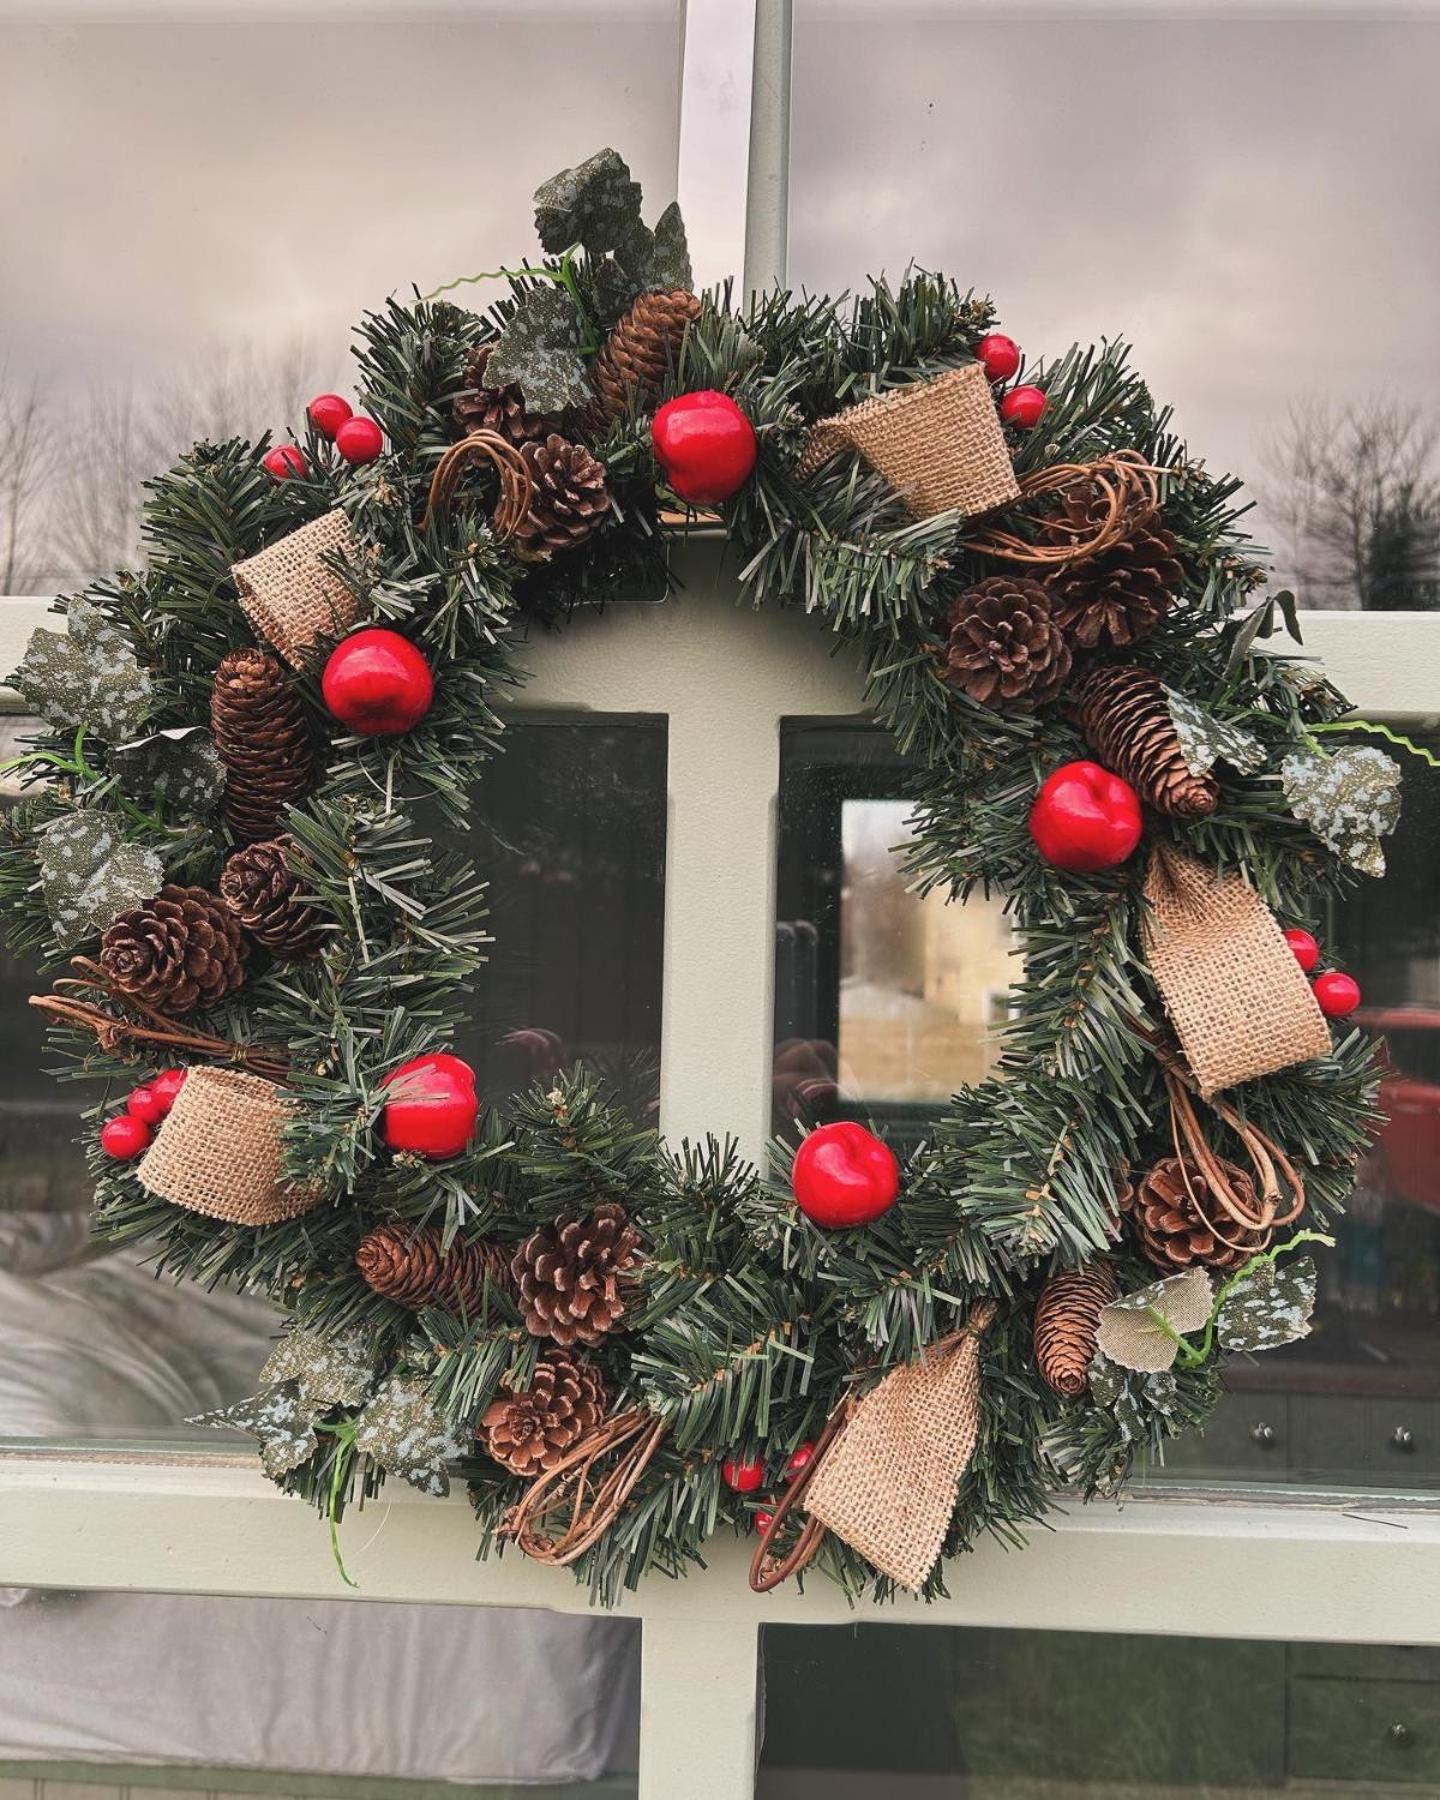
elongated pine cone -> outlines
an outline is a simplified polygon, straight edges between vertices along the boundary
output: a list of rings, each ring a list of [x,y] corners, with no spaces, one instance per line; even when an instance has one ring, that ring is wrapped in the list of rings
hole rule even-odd
[[[959,595],[950,609],[944,663],[945,678],[979,703],[1001,710],[1027,711],[1056,697],[1070,674],[1072,659],[1066,640],[1054,621],[1049,596],[1043,583],[1026,577],[1003,575],[985,580]]]
[[[677,359],[687,326],[700,316],[701,303],[697,296],[683,289],[642,293],[616,324],[592,365],[591,376],[596,398],[588,421],[594,429],[624,416],[633,395],[641,406],[658,392]]]
[[[244,983],[247,949],[238,920],[217,896],[200,887],[166,884],[153,899],[119,914],[103,934],[99,963],[118,991],[173,1017],[202,1005],[213,1006]]]
[[[533,495],[529,509],[516,532],[515,541],[521,556],[536,561],[579,546],[611,516],[611,503],[604,465],[584,447],[553,433],[541,443],[526,443],[521,449],[533,483]]]
[[[555,1348],[540,1355],[530,1387],[521,1392],[496,1399],[483,1414],[477,1435],[487,1453],[512,1473],[527,1478],[545,1473],[604,1419],[608,1396],[599,1369],[568,1351]]]
[[[492,386],[486,383],[486,369],[495,347],[487,343],[471,352],[464,366],[464,388],[454,401],[454,416],[463,436],[481,430],[493,431],[514,445],[541,440],[558,428],[558,415],[551,413],[530,413],[525,406],[521,389],[515,384]]]
[[[355,1262],[363,1279],[375,1292],[415,1311],[432,1305],[475,1318],[482,1309],[487,1278],[492,1289],[503,1293],[513,1291],[505,1249],[484,1239],[465,1241],[457,1238],[445,1249],[442,1231],[438,1226],[391,1224],[373,1228],[358,1244]]]
[[[606,1202],[585,1218],[559,1220],[536,1231],[521,1245],[511,1264],[527,1329],[535,1336],[549,1338],[562,1345],[598,1345],[624,1314],[619,1278],[632,1271],[638,1260],[640,1237],[620,1205]]]
[[[315,758],[308,725],[290,674],[276,656],[258,648],[240,648],[227,653],[217,668],[211,703],[211,721],[216,746],[227,776],[222,808],[225,819],[237,837],[250,841],[275,837],[287,807],[304,800],[316,786]]]
[[[1137,1184],[1126,1209],[1145,1257],[1165,1276],[1198,1264],[1221,1271],[1232,1271],[1269,1244],[1270,1233],[1245,1228],[1234,1221],[1215,1196],[1198,1165],[1187,1159],[1183,1169],[1180,1159],[1172,1157],[1159,1162]],[[1222,1163],[1243,1209],[1258,1216],[1258,1198],[1250,1175],[1234,1163]]]
[[[1156,511],[1141,513],[1125,538],[1106,551],[1062,568],[1051,579],[1056,620],[1077,649],[1125,648],[1154,631],[1184,577],[1175,537],[1161,524]],[[1100,490],[1088,481],[1067,490],[1061,515],[1042,536],[1043,541],[1067,543],[1091,538],[1106,514],[1106,501]]]
[[[300,886],[287,863],[293,840],[284,836],[240,847],[227,860],[218,885],[219,895],[251,937],[280,958],[299,960],[315,956],[321,947],[320,918],[314,908],[296,898]]]
[[[1163,684],[1155,673],[1132,665],[1104,664],[1094,667],[1083,679],[1076,696],[1082,732],[1103,762],[1133,785],[1146,803],[1169,816],[1193,819],[1213,814],[1219,802],[1219,787],[1212,775],[1198,776],[1189,770],[1167,704]]]
[[[1047,1385],[1071,1399],[1087,1391],[1089,1366],[1095,1354],[1097,1326],[1101,1311],[1116,1297],[1116,1282],[1110,1263],[1099,1261],[1051,1275],[1042,1286],[1035,1309],[1033,1327],[1036,1362]]]

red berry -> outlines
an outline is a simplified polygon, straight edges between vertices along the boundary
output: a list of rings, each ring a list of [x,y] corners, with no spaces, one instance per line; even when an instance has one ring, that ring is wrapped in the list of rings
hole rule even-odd
[[[1339,971],[1328,971],[1315,978],[1312,984],[1313,992],[1322,1012],[1328,1017],[1337,1018],[1347,1016],[1361,1004],[1361,991],[1357,982],[1349,975]]]
[[[1075,761],[1057,767],[1042,785],[1029,815],[1029,831],[1041,855],[1052,865],[1071,872],[1092,873],[1121,865],[1134,852],[1141,835],[1142,823],[1139,799],[1128,783],[1092,761]]]
[[[764,1535],[770,1530],[774,1522],[774,1514],[770,1511],[763,1508],[754,1513],[753,1518],[754,1528],[758,1534]]]
[[[310,400],[307,409],[307,416],[316,430],[328,439],[334,440],[340,427],[353,416],[353,409],[343,397],[332,393],[323,393]]]
[[[993,383],[1005,381],[1014,375],[1020,366],[1021,354],[1018,346],[1012,338],[1002,333],[991,333],[981,337],[976,346],[976,354],[983,366],[988,379]]]
[[[730,1458],[722,1462],[722,1478],[733,1491],[743,1494],[755,1492],[765,1483],[765,1466],[762,1460],[745,1460]]]
[[[840,1229],[865,1225],[883,1215],[896,1201],[899,1191],[899,1166],[891,1149],[856,1121],[841,1121],[821,1126],[807,1136],[797,1150],[792,1169],[792,1187],[798,1208],[823,1229]]]
[[[100,1132],[101,1147],[106,1155],[117,1160],[129,1160],[141,1154],[151,1143],[151,1133],[147,1124],[141,1119],[127,1112],[113,1117],[106,1121]]]
[[[431,1160],[457,1155],[471,1140],[478,1114],[475,1072],[467,1062],[447,1053],[435,1053],[404,1063],[381,1083],[390,1092],[380,1119],[383,1140],[390,1149],[414,1151]]]
[[[1285,940],[1291,949],[1301,969],[1308,974],[1316,968],[1320,958],[1320,948],[1316,939],[1307,931],[1297,928],[1287,928],[1284,933]]]
[[[732,497],[746,481],[754,468],[757,452],[755,432],[746,414],[729,396],[711,389],[679,395],[658,409],[651,424],[653,451],[673,491],[681,498],[695,505],[713,505]]]
[[[1038,424],[1046,409],[1047,398],[1043,390],[1035,386],[1023,385],[1013,389],[1004,397],[999,410],[1001,419],[1022,429],[1030,429]]]
[[[149,1085],[141,1085],[133,1090],[127,1100],[127,1112],[148,1126],[157,1125],[169,1109]]]
[[[150,1092],[157,1098],[166,1114],[172,1109],[187,1078],[188,1069],[176,1067],[164,1070],[147,1084]]]
[[[396,632],[383,628],[364,628],[342,641],[329,656],[322,677],[322,696],[333,717],[361,736],[394,736],[409,732],[427,713],[434,697],[434,682],[428,662],[416,646]]]
[[[798,1447],[787,1460],[784,1473],[787,1481],[793,1481],[813,1460],[815,1448],[813,1442],[807,1441]]]
[[[308,473],[308,465],[300,448],[291,442],[274,446],[262,458],[263,467],[278,481],[296,477],[305,477]]]
[[[384,445],[383,434],[379,425],[366,415],[354,415],[341,423],[335,432],[334,441],[341,455],[351,464],[357,466],[373,462],[381,455]]]

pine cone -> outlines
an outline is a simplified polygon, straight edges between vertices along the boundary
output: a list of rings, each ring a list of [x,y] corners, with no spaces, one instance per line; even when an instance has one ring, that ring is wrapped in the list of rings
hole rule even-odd
[[[641,293],[614,327],[592,365],[591,379],[597,396],[586,421],[597,430],[625,414],[634,395],[641,407],[662,388],[667,373],[675,366],[686,329],[701,313],[701,301],[685,289]]]
[[[1233,1271],[1268,1244],[1268,1233],[1247,1230],[1234,1222],[1212,1194],[1204,1175],[1193,1161],[1170,1157],[1160,1162],[1142,1178],[1126,1208],[1145,1257],[1165,1276],[1197,1264],[1223,1271]],[[1227,1161],[1223,1165],[1246,1210],[1259,1207],[1251,1176]],[[1186,1173],[1200,1207],[1186,1187]],[[1224,1242],[1212,1227],[1211,1220],[1224,1233]]]
[[[1212,776],[1194,776],[1185,761],[1158,675],[1131,665],[1104,664],[1093,668],[1080,685],[1076,697],[1082,731],[1102,761],[1133,785],[1147,804],[1170,816],[1193,819],[1213,814],[1219,801],[1219,787]]]
[[[519,554],[535,561],[578,546],[609,518],[611,509],[605,466],[584,447],[553,433],[542,443],[528,443],[521,449],[535,487],[530,508],[515,537]]]
[[[1064,638],[1054,622],[1048,591],[1039,581],[1008,575],[987,579],[959,595],[949,612],[945,678],[979,703],[996,708],[1026,711],[1055,698],[1070,674],[1072,657]]]
[[[379,1226],[366,1234],[357,1247],[355,1262],[365,1282],[377,1293],[415,1311],[433,1305],[476,1318],[483,1308],[486,1280],[495,1291],[513,1291],[504,1248],[485,1240],[455,1240],[445,1249],[440,1227],[396,1225]]]
[[[243,984],[247,951],[237,919],[215,895],[200,887],[166,884],[152,900],[119,914],[103,934],[100,964],[118,991],[173,1017],[190,1011],[198,1005],[212,1006]]]
[[[1108,550],[1061,569],[1051,580],[1056,620],[1077,649],[1124,648],[1151,633],[1168,607],[1184,576],[1175,537],[1161,524],[1158,513],[1152,510],[1138,517],[1126,538]],[[1103,491],[1088,481],[1067,490],[1061,515],[1042,535],[1042,541],[1068,544],[1091,537],[1107,512]]]
[[[217,669],[211,702],[211,719],[216,746],[227,774],[223,813],[235,836],[249,841],[274,837],[287,807],[305,799],[316,785],[314,754],[305,715],[289,675],[277,657],[259,648],[240,648],[227,653]]]
[[[519,385],[488,386],[485,379],[486,369],[494,348],[493,344],[485,344],[471,352],[464,366],[465,388],[454,401],[454,417],[464,434],[485,430],[495,432],[516,446],[543,439],[558,428],[559,417],[552,413],[528,413]]]
[[[1117,1287],[1110,1263],[1099,1261],[1051,1275],[1042,1286],[1035,1309],[1033,1330],[1036,1361],[1044,1381],[1059,1393],[1074,1399],[1088,1387],[1088,1369],[1095,1353],[1097,1325],[1101,1311],[1116,1297]]]
[[[296,899],[299,884],[288,866],[287,855],[294,841],[285,836],[252,844],[235,851],[227,860],[217,888],[221,897],[252,938],[279,957],[298,960],[318,955],[321,943],[320,918],[314,908]]]
[[[620,1204],[604,1203],[585,1219],[562,1219],[537,1231],[521,1245],[510,1266],[519,1289],[522,1314],[529,1333],[568,1346],[577,1342],[597,1346],[624,1314],[618,1281],[637,1263],[640,1238]]]
[[[477,1435],[487,1453],[513,1474],[529,1478],[546,1472],[604,1419],[608,1396],[598,1368],[565,1350],[549,1350],[538,1359],[530,1388],[492,1402],[482,1417]]]

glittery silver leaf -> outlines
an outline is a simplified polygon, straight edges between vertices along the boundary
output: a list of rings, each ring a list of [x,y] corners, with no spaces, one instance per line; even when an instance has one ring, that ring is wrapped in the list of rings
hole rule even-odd
[[[1240,773],[1252,773],[1264,767],[1266,760],[1265,746],[1253,734],[1232,722],[1221,720],[1183,693],[1167,687],[1164,691],[1171,720],[1175,728],[1184,760],[1191,773],[1199,778],[1207,775],[1218,760],[1223,760]]]
[[[1097,1347],[1111,1362],[1135,1371],[1158,1372],[1171,1368],[1178,1353],[1177,1336],[1201,1329],[1208,1321],[1213,1301],[1211,1276],[1202,1268],[1193,1268],[1132,1292],[1102,1309],[1097,1326]]]
[[[52,725],[77,729],[83,726],[111,743],[133,737],[149,714],[152,696],[149,676],[139,666],[128,638],[92,605],[78,600],[69,608],[67,633],[37,627],[29,639],[26,654],[12,680],[30,708]]]
[[[318,1440],[296,1382],[285,1382],[230,1406],[191,1417],[187,1424],[247,1432],[257,1438],[264,1470],[274,1480],[305,1463],[318,1447]]]
[[[43,897],[61,947],[67,948],[87,936],[103,930],[119,913],[152,897],[164,883],[164,864],[154,851],[125,841],[117,815],[84,811],[68,814],[41,828],[36,839]]]
[[[357,1420],[356,1446],[389,1472],[400,1476],[423,1493],[441,1498],[450,1491],[446,1465],[463,1452],[429,1399],[423,1382],[394,1377],[387,1381]]]
[[[1168,1416],[1174,1409],[1178,1397],[1174,1376],[1165,1371],[1153,1371],[1137,1376],[1120,1367],[1102,1353],[1097,1352],[1088,1369],[1089,1388],[1095,1405],[1112,1416],[1126,1442],[1136,1442],[1147,1438],[1146,1415],[1155,1412]]]
[[[1236,1284],[1223,1303],[1216,1322],[1220,1343],[1231,1350],[1260,1351],[1291,1343],[1309,1335],[1316,1297],[1317,1277],[1313,1258],[1305,1256],[1280,1264],[1263,1262]]]
[[[605,148],[573,168],[562,171],[542,184],[535,192],[535,226],[543,247],[555,256],[576,244],[582,244],[592,260],[611,252],[637,276],[649,262],[653,239],[641,220],[641,186],[632,177],[627,164],[613,148]]]
[[[585,403],[590,396],[585,367],[579,352],[579,321],[573,301],[561,286],[538,287],[521,295],[491,354],[486,377],[494,386],[517,384],[529,408],[535,412],[554,412]]]
[[[1394,829],[1400,814],[1400,769],[1391,757],[1371,746],[1351,746],[1329,755],[1307,747],[1288,753],[1281,765],[1282,785],[1292,813],[1346,861],[1364,873],[1378,877],[1384,873],[1385,861],[1379,840]]]
[[[127,793],[142,802],[153,795],[175,807],[201,814],[214,808],[223,793],[226,776],[210,731],[201,725],[163,730],[110,751],[110,761]]]
[[[658,289],[692,289],[693,274],[685,229],[678,202],[673,202],[665,208],[655,224],[653,254],[644,285]]]
[[[358,1407],[366,1400],[374,1384],[373,1362],[360,1333],[345,1333],[332,1339],[312,1330],[298,1329],[290,1332],[276,1347],[260,1371],[260,1384],[268,1386],[284,1382],[296,1382],[301,1403],[314,1415],[336,1407]]]

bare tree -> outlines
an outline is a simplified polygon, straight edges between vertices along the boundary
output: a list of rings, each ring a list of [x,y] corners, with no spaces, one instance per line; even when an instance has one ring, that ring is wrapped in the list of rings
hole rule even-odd
[[[0,367],[0,595],[39,590],[44,578],[43,499],[53,469],[55,452],[54,425],[37,379],[22,389],[11,379],[8,368]]]

